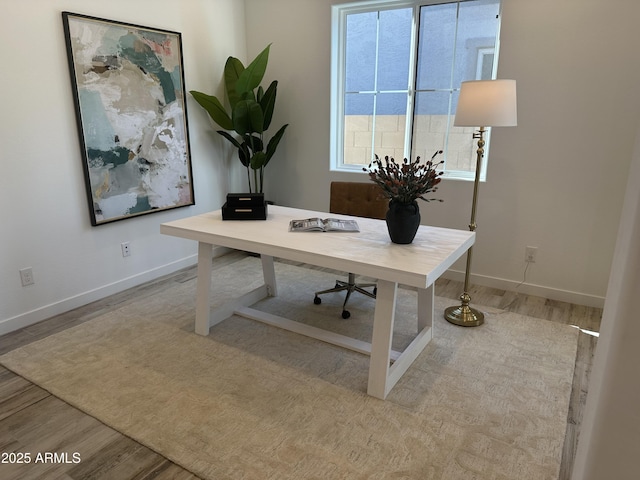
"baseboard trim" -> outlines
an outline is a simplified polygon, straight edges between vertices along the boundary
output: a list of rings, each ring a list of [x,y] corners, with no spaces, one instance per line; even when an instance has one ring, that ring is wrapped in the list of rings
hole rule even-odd
[[[198,262],[195,254],[176,261],[97,288],[10,318],[0,321],[0,336],[9,333],[93,302],[153,280],[191,266]],[[493,288],[521,292],[525,294],[591,307],[600,308],[604,306],[605,297],[591,295],[547,287],[539,285],[517,282],[494,277],[472,274],[470,279],[471,283]],[[458,281],[464,281],[464,271],[448,270],[442,278]],[[213,254],[215,258],[231,251],[227,248],[215,247]]]
[[[481,275],[477,275],[472,273],[470,277],[470,283],[478,285],[510,291],[514,291],[529,295],[537,296],[553,300],[591,307],[600,308],[604,306],[605,297],[592,295],[533,284],[518,282],[500,278]],[[454,270],[448,270],[441,278],[463,282],[464,280],[465,272]]]
[[[47,319],[123,291],[191,266],[197,264],[197,253],[176,261],[154,268],[120,280],[79,294],[7,319],[0,321],[0,336],[34,324]],[[230,249],[222,247],[215,247],[213,251],[213,257],[217,257],[229,252]]]

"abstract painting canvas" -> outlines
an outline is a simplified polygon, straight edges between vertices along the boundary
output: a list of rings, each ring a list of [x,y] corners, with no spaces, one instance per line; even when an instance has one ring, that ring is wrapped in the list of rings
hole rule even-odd
[[[63,21],[77,120],[91,222],[94,226],[141,215],[195,204],[194,198],[187,121],[181,39],[181,33],[134,25],[67,12],[62,12]]]

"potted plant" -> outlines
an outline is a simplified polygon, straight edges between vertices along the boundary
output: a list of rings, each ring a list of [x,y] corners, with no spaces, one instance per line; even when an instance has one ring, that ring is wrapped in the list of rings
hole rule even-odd
[[[274,110],[278,82],[274,79],[266,90],[260,85],[267,67],[270,44],[245,68],[239,59],[231,56],[227,59],[224,70],[224,79],[226,99],[230,108],[229,112],[217,97],[196,91],[189,91],[195,100],[207,111],[213,121],[223,129],[216,131],[237,148],[239,160],[246,169],[249,189],[249,193],[263,193],[264,169],[273,156],[288,124],[283,125],[266,144],[265,133],[270,126]],[[235,132],[237,136],[232,135],[229,131]]]
[[[436,169],[443,161],[435,162],[436,155],[442,154],[442,150],[437,150],[428,162],[422,163],[419,156],[414,162],[405,158],[403,162],[399,163],[386,155],[384,162],[375,155],[375,159],[364,170],[372,181],[381,187],[382,194],[390,200],[386,220],[389,233],[392,243],[407,244],[413,241],[420,223],[420,213],[417,201],[419,199],[426,202],[435,201],[442,201],[441,199],[425,198],[425,194],[437,191],[437,186],[441,181],[442,171],[437,173]]]

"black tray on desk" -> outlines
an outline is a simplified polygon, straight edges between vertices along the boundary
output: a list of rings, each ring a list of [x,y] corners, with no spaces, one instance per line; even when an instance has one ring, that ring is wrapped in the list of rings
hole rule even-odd
[[[223,220],[266,220],[267,216],[267,203],[264,199],[264,193],[235,193],[227,195],[227,201],[222,207],[222,216]]]

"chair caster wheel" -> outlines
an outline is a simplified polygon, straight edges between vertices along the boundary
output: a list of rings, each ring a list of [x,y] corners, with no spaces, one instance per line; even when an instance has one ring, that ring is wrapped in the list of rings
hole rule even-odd
[[[315,296],[313,302],[317,305],[321,304],[321,298],[317,296]]]
[[[343,310],[342,313],[342,318],[344,319],[348,319],[350,316],[350,312],[346,310]]]

